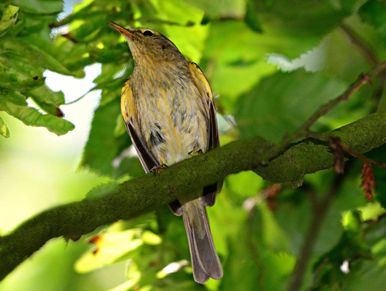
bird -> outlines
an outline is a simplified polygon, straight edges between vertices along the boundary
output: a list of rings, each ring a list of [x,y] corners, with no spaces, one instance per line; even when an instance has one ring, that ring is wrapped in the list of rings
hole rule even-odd
[[[127,28],[110,21],[111,26],[125,38],[134,61],[134,68],[130,77],[124,84],[121,94],[121,112],[127,129],[145,172],[156,172],[163,168],[193,156],[201,154],[219,146],[219,137],[214,100],[211,88],[207,79],[197,64],[186,59],[173,42],[158,32],[144,28]],[[188,240],[194,280],[198,283],[205,283],[209,278],[218,279],[223,278],[223,269],[212,238],[206,207],[214,205],[216,194],[221,186],[221,182],[204,187],[200,198],[184,203],[176,200],[169,205],[176,216],[182,216]]]

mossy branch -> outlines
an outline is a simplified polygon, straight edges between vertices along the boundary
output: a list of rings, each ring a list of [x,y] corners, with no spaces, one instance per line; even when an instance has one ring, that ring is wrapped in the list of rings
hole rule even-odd
[[[197,156],[161,170],[159,174],[148,174],[121,184],[118,188],[102,197],[72,203],[47,210],[26,221],[8,235],[0,238],[0,280],[8,274],[18,265],[29,257],[51,239],[57,237],[76,238],[91,231],[100,226],[112,223],[121,219],[129,219],[140,215],[145,212],[153,210],[176,199],[183,201],[195,198],[203,187],[222,179],[231,174],[247,170],[253,170],[265,179],[275,182],[286,183],[295,183],[301,180],[305,174],[332,167],[334,162],[334,154],[327,145],[310,140],[306,140],[291,146],[283,153],[277,156],[277,147],[261,138],[257,137],[252,139],[236,141],[205,154]],[[345,144],[358,153],[365,153],[386,143],[386,112],[379,112],[324,135],[338,137]]]

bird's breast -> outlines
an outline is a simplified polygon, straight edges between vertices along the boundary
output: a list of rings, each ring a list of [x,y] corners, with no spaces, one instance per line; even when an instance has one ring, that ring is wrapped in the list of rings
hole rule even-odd
[[[148,148],[161,164],[169,165],[189,157],[195,153],[207,151],[208,141],[207,109],[203,103],[198,91],[189,74],[176,73],[178,74],[158,74],[145,76],[141,77],[139,81],[132,80],[133,94],[137,111],[138,118],[137,125],[139,134],[140,133]]]

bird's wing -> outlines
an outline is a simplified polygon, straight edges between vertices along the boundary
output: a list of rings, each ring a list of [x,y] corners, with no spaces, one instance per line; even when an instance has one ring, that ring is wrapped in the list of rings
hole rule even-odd
[[[203,98],[204,103],[208,110],[208,131],[209,135],[208,146],[208,150],[212,149],[219,146],[219,135],[216,117],[216,113],[213,95],[209,83],[201,70],[197,64],[190,62],[189,67],[193,80],[200,93],[201,98]],[[221,187],[222,181],[213,185],[206,186],[203,191],[204,200],[207,205],[212,206],[215,202],[215,196]]]
[[[136,149],[141,163],[144,169],[147,173],[156,168],[160,166],[160,164],[151,153],[148,149],[145,142],[141,137],[141,135],[137,132],[135,127],[137,116],[137,112],[133,95],[130,84],[130,80],[128,80],[122,89],[121,96],[121,112],[127,128],[129,134],[134,145]]]
[[[189,64],[189,68],[195,84],[201,94],[200,95],[204,100],[204,104],[207,106],[209,114],[208,116],[208,120],[209,144],[208,148],[209,150],[219,146],[219,136],[217,122],[216,117],[216,113],[212,91],[208,82],[205,76],[197,64],[190,62]]]

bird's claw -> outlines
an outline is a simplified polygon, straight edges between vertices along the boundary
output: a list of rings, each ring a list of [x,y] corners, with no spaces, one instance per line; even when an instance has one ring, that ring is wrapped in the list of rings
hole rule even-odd
[[[192,157],[195,156],[202,154],[203,154],[203,152],[200,148],[199,150],[190,151],[188,154]]]
[[[162,164],[158,166],[154,166],[154,167],[150,169],[150,173],[151,172],[156,175],[158,175],[160,173],[161,169],[163,169],[167,167],[167,165],[163,164]]]

